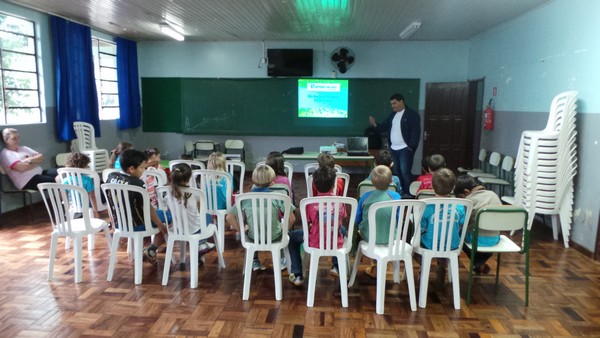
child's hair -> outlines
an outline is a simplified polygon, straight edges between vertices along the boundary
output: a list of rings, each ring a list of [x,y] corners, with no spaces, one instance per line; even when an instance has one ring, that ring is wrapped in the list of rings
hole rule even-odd
[[[145,151],[148,157],[151,157],[153,155],[160,156],[161,153],[160,152],[158,148],[154,147],[150,147],[145,150]]]
[[[263,188],[269,186],[276,176],[274,170],[270,166],[266,165],[258,165],[254,170],[252,174],[252,180],[255,186]]]
[[[111,151],[110,163],[109,168],[114,168],[116,160],[124,151],[128,149],[133,148],[133,144],[126,142],[121,142]]]
[[[184,153],[179,156],[179,159],[186,160],[193,160],[193,156],[190,154],[189,154]]]
[[[326,166],[331,168],[335,168],[335,161],[332,155],[323,153],[320,153],[317,159],[319,166]]]
[[[280,152],[274,151],[269,153],[266,159],[266,164],[272,168],[277,176],[287,176],[287,173],[285,171],[284,161],[284,157]]]
[[[226,160],[222,152],[214,152],[209,155],[207,162],[207,169],[215,170],[220,171],[226,171]]]
[[[457,177],[455,186],[454,190],[456,195],[463,195],[465,189],[470,191],[474,188],[479,185],[475,180],[476,179],[466,174],[464,174]]]
[[[445,168],[440,168],[433,173],[432,180],[432,186],[434,190],[437,195],[449,195],[452,191],[455,185],[456,181],[456,177],[453,172],[449,169]]]
[[[313,182],[318,192],[325,193],[331,191],[335,183],[336,179],[336,173],[334,169],[326,166],[321,166],[315,170],[312,176],[313,178]]]
[[[190,166],[185,163],[181,163],[174,165],[171,171],[171,177],[172,195],[177,199],[184,202],[184,206],[187,207],[187,202],[191,194],[187,193],[183,194],[181,190],[182,187],[189,187],[189,181],[191,177],[192,172]]]
[[[442,168],[446,167],[446,162],[444,156],[440,154],[433,154],[435,155],[428,156],[427,159],[427,165],[429,169],[430,172],[434,172],[439,169]]]
[[[373,184],[377,190],[388,190],[389,186],[392,181],[392,173],[390,168],[384,165],[378,165],[372,170],[371,175],[371,180]]]
[[[147,161],[147,157],[146,153],[138,150],[132,149],[125,149],[120,156],[121,168],[124,172],[130,167],[138,168],[144,161]]]
[[[375,158],[375,164],[378,165],[383,165],[387,167],[391,167],[393,163],[391,153],[389,150],[380,150],[377,154]]]
[[[65,162],[66,167],[75,168],[87,168],[90,162],[90,158],[86,155],[81,153],[73,153],[67,158],[66,163]]]

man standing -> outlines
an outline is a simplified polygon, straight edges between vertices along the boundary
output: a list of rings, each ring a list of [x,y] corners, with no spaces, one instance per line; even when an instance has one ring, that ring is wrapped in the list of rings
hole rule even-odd
[[[395,175],[399,177],[402,185],[402,195],[409,195],[409,187],[413,180],[412,169],[414,155],[420,140],[420,118],[419,114],[405,105],[404,97],[397,93],[390,97],[391,106],[393,111],[383,123],[378,124],[373,116],[369,117],[370,125],[374,127],[381,132],[388,132],[389,136],[388,140],[394,164],[392,168]]]

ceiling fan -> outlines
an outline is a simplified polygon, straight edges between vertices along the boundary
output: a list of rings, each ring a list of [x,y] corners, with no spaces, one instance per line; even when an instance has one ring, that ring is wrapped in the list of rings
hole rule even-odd
[[[332,53],[330,59],[333,66],[338,69],[341,74],[346,73],[346,71],[352,67],[355,61],[355,56],[354,52],[350,49],[346,47],[337,47]]]

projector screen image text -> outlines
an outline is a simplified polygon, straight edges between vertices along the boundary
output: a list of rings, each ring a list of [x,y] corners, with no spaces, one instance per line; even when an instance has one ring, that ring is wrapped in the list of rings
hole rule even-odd
[[[298,117],[303,118],[348,118],[348,80],[326,79],[298,79]]]

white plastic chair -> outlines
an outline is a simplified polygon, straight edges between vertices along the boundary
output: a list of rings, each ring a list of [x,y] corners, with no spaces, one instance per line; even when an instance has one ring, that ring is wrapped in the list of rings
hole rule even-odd
[[[165,171],[161,169],[157,169],[153,167],[148,167],[144,172],[141,178],[144,182],[147,190],[149,194],[150,198],[151,205],[156,209],[164,209],[160,202],[157,196],[157,188],[160,187],[165,186],[168,182],[167,176]]]
[[[74,149],[72,151],[77,151],[87,155],[90,159],[89,168],[97,172],[102,172],[102,170],[109,167],[109,154],[107,149],[97,149],[95,141],[95,130],[93,125],[89,123],[80,121],[72,122],[77,139],[73,140],[72,145]]]
[[[197,288],[198,284],[198,263],[199,257],[198,253],[199,241],[215,236],[215,241],[217,248],[219,263],[220,267],[225,267],[222,252],[219,248],[219,243],[216,238],[216,228],[214,224],[206,224],[206,199],[205,195],[201,190],[193,188],[181,188],[181,192],[190,196],[187,202],[187,207],[180,201],[173,197],[172,192],[172,187],[157,187],[157,194],[162,203],[166,205],[170,211],[172,216],[172,222],[168,229],[169,234],[167,242],[167,248],[163,273],[162,286],[168,285],[170,266],[173,256],[173,249],[176,241],[185,242],[189,242],[190,252],[190,288]],[[195,202],[199,201],[200,207],[197,211],[198,218],[200,222],[200,232],[194,233],[190,228],[188,214],[188,210],[196,207]],[[185,256],[185,245],[181,243],[181,253]]]
[[[233,178],[237,170],[238,171],[240,172],[239,177],[239,184],[236,190],[237,190],[237,194],[239,194],[243,193],[244,182],[245,178],[245,166],[244,162],[227,160],[226,163],[227,170],[231,176]]]
[[[362,198],[362,196],[366,193],[370,191],[376,190],[375,186],[373,185],[372,181],[368,180],[363,180],[365,181],[360,182],[357,188],[357,191],[358,199]],[[391,183],[388,188],[388,190],[397,192],[397,188],[398,188],[395,184]]]
[[[496,185],[501,187],[499,195],[504,195],[504,187],[509,186],[513,184],[513,180],[511,179],[511,175],[513,170],[514,160],[511,156],[505,156],[502,162],[501,169],[499,177],[495,178],[485,177],[479,177],[478,179],[483,185],[490,186]]]
[[[369,240],[360,242],[357,248],[354,266],[348,286],[353,286],[362,254],[377,261],[377,281],[376,314],[384,314],[385,287],[388,262],[394,262],[394,282],[399,283],[400,279],[398,272],[399,262],[404,261],[409,293],[410,306],[412,311],[416,311],[416,297],[412,261],[412,245],[407,242],[408,232],[412,224],[419,224],[426,205],[424,201],[408,200],[394,200],[375,203],[370,206],[368,215],[369,227]],[[378,227],[384,227],[390,229],[389,234],[388,244],[376,244],[376,232]],[[389,223],[377,224],[377,211],[385,208],[391,209]]]
[[[237,139],[230,139],[225,141],[224,146],[226,155],[227,154],[238,154],[240,155],[240,159],[243,163],[245,160],[245,154],[244,141]]]
[[[172,172],[174,165],[182,163],[188,164],[192,170],[202,169],[206,169],[206,168],[205,164],[199,161],[195,160],[183,160],[177,159],[179,160],[173,160],[169,161],[169,168]]]
[[[472,201],[458,198],[430,198],[424,200],[428,207],[434,207],[433,235],[432,249],[421,247],[420,239],[421,233],[421,221],[417,224],[415,233],[412,244],[414,252],[421,255],[421,272],[420,276],[419,307],[426,308],[430,266],[433,258],[449,259],[449,278],[453,286],[454,305],[455,309],[460,309],[460,297],[459,274],[458,258],[462,250],[468,222],[472,208]],[[457,216],[457,206],[463,206],[465,211],[464,224],[460,225],[455,224],[455,219]],[[459,244],[456,248],[452,248],[452,231],[455,226],[459,226],[460,239]]]
[[[124,237],[133,239],[134,275],[134,284],[141,284],[142,278],[142,264],[143,238],[157,234],[160,230],[152,226],[150,215],[150,204],[148,192],[143,188],[135,186],[122,184],[113,184],[105,183],[101,187],[109,206],[109,212],[114,228],[112,247],[107,279],[108,281],[112,280],[117,257],[118,245],[120,238]],[[143,213],[144,231],[135,231],[134,217],[135,211],[129,197],[132,194],[139,194],[142,202]]]
[[[72,238],[74,242],[74,273],[75,283],[82,282],[82,238],[85,236],[92,236],[103,230],[110,250],[111,246],[111,236],[109,231],[108,224],[105,220],[90,217],[87,211],[89,204],[88,194],[83,187],[56,183],[43,183],[38,185],[39,190],[46,206],[53,228],[51,239],[48,280],[52,280],[53,276],[53,271],[56,254],[58,237]],[[79,208],[82,214],[81,218],[74,219],[72,208]],[[88,249],[91,249],[88,241]]]
[[[235,205],[237,209],[237,217],[242,230],[247,225],[253,229],[254,239],[250,239],[246,234],[242,234],[241,239],[241,244],[246,250],[244,269],[244,273],[243,300],[248,300],[249,296],[254,253],[258,251],[268,251],[272,253],[273,266],[275,285],[275,300],[282,300],[282,281],[280,261],[282,249],[287,248],[289,240],[288,234],[288,227],[291,210],[291,202],[290,198],[282,194],[258,192],[259,193],[246,193],[237,196]],[[283,205],[283,215],[280,220],[282,235],[280,240],[273,241],[272,236],[272,231],[273,217],[278,214],[278,211],[272,209],[277,208],[277,204]],[[252,211],[252,215],[244,215],[242,207],[248,202]],[[288,272],[290,268],[289,252],[284,250],[286,256]]]
[[[111,168],[107,168],[102,171],[102,182],[106,183],[110,183],[108,181],[108,176],[112,173],[116,172],[120,172],[122,170],[118,169]]]
[[[93,181],[94,189],[93,193],[95,198],[97,209],[99,212],[107,209],[107,204],[102,202],[100,184],[100,179],[97,172],[88,169],[78,168],[59,168],[57,171],[60,183],[83,187],[83,177],[86,176],[90,177]],[[90,217],[94,218],[93,210],[88,206],[84,207],[75,205],[81,205],[81,201],[76,201],[77,203],[71,207],[72,214],[84,211],[88,211]],[[92,234],[88,236],[88,246],[90,250],[93,250],[95,245],[94,237]],[[70,245],[70,239],[68,236],[65,242],[65,249],[68,249]],[[77,197],[77,195],[70,197],[73,202]]]
[[[529,296],[529,244],[528,213],[524,208],[511,206],[491,206],[480,209],[477,214],[475,227],[474,227],[472,243],[466,243],[466,245],[471,251],[469,274],[469,279],[467,293],[467,304],[470,304],[471,293],[473,278],[474,262],[476,252],[497,253],[496,286],[498,285],[501,259],[501,253],[518,253],[525,254],[525,305],[528,306]],[[510,231],[523,230],[522,243],[518,245],[505,235],[500,235],[500,242],[494,246],[488,247],[483,247],[477,246],[478,235],[480,230],[497,231]]]
[[[332,190],[335,194],[337,192],[338,180],[340,178],[343,180],[344,184],[342,195],[342,197],[346,197],[349,185],[350,180],[350,176],[346,173],[336,172],[336,178]],[[312,185],[313,187],[313,179],[312,174],[308,176],[307,183],[307,197],[314,197],[313,192]]]
[[[427,199],[435,197],[435,191],[432,189],[424,189],[419,191],[418,191],[416,195],[416,199],[419,200]]]
[[[213,141],[209,140],[198,140],[194,142],[194,151],[193,156],[194,160],[203,162],[207,161],[210,154],[215,151],[215,144]]]
[[[418,192],[420,187],[422,183],[421,181],[412,181],[409,187],[409,192],[412,196],[416,196],[417,192]]]
[[[184,144],[184,154],[192,156],[194,155],[194,143],[191,141],[186,141]]]
[[[173,168],[175,165],[184,163],[190,166],[191,170],[202,170],[206,169],[206,165],[203,163],[199,161],[195,160],[173,160],[169,161],[169,169],[171,173],[173,172]],[[192,178],[190,178],[189,185],[190,187],[194,187],[197,185],[193,182]]]
[[[475,172],[484,172],[485,170],[485,160],[487,155],[487,151],[484,149],[480,149],[478,157],[478,160],[479,168],[468,169],[461,167],[457,167],[457,171],[462,174],[466,173],[470,171]]]
[[[304,166],[304,173],[306,182],[307,190],[307,197],[312,197],[312,173],[319,167],[319,163],[309,163]],[[341,166],[336,164],[334,167],[336,173],[342,173],[342,168]]]
[[[90,159],[89,168],[99,173],[110,166],[110,159],[109,155],[108,150],[104,149],[97,149],[93,150],[81,150],[80,153],[87,155]]]
[[[192,172],[191,181],[194,183],[190,186],[202,190],[206,196],[206,212],[217,217],[217,237],[219,246],[217,247],[221,254],[224,252],[225,228],[225,217],[227,213],[231,208],[232,192],[232,178],[229,173],[213,170],[193,170]],[[223,184],[225,184],[225,189],[226,209],[219,209],[218,203],[219,201],[219,195],[218,193]],[[198,181],[198,176],[201,179]],[[199,185],[196,184],[200,181]]]
[[[286,184],[273,184],[269,186],[269,190],[272,190],[270,191],[281,193],[287,196],[291,196],[291,192],[289,188]]]
[[[347,283],[348,267],[348,254],[351,248],[358,202],[353,198],[332,196],[306,198],[301,200],[300,206],[304,236],[304,250],[306,254],[310,254],[310,267],[307,297],[307,307],[313,307],[314,303],[314,298],[320,257],[337,257],[339,269],[339,277],[341,293],[341,301],[343,307],[348,307],[348,287]],[[319,247],[312,247],[309,244],[309,228],[307,210],[307,206],[313,204],[318,204],[319,226]],[[342,221],[347,222],[347,236],[344,240],[344,245],[338,249],[338,234],[341,227],[343,226]],[[344,207],[348,212],[349,217],[344,220],[340,220],[340,214],[342,211]]]
[[[77,137],[76,141],[77,149],[80,153],[83,150],[93,150],[97,149],[95,141],[95,129],[93,125],[89,123],[80,121],[74,121],[73,124],[73,128]]]
[[[71,155],[73,153],[60,153],[55,156],[55,161],[57,166],[60,167],[64,167],[66,164],[67,160]]]
[[[489,168],[490,172],[471,171],[467,172],[468,175],[472,177],[477,178],[484,177],[493,178],[497,177],[498,171],[502,156],[500,153],[496,152],[492,152],[489,159]]]

